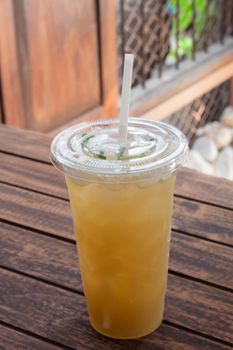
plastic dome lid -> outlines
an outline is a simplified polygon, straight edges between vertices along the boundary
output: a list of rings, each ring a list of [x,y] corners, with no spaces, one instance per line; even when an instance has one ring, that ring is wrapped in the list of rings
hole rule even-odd
[[[128,142],[126,147],[118,144],[118,131],[119,123],[118,119],[105,119],[87,123],[82,123],[67,129],[56,136],[51,145],[51,158],[54,165],[64,173],[72,170],[73,177],[76,172],[78,177],[87,175],[102,176],[124,176],[142,173],[149,173],[154,172],[159,176],[164,176],[168,175],[182,165],[186,159],[188,151],[188,145],[187,140],[181,131],[170,125],[163,122],[146,120],[137,118],[130,118],[128,128]]]

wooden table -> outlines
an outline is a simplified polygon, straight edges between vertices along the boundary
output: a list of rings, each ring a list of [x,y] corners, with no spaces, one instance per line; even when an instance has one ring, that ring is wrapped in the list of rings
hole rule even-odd
[[[136,349],[145,350],[149,349],[174,350],[232,349],[233,342],[233,186],[230,182],[210,177],[185,169],[179,170],[175,194],[168,289],[164,320],[158,331],[147,337],[132,341],[119,341],[106,338],[96,333],[89,325],[76,254],[75,242],[67,193],[62,176],[50,165],[49,154],[50,137],[31,132],[21,131],[7,127],[0,127],[0,191],[1,205],[0,209],[1,269],[1,322],[0,349],[49,349]]]

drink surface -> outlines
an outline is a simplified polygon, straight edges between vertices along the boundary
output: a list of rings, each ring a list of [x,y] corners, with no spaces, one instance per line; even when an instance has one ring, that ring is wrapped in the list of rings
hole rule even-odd
[[[162,320],[167,279],[169,243],[172,208],[173,190],[175,179],[175,173],[167,179],[158,181],[142,186],[136,183],[120,184],[100,184],[92,183],[80,184],[66,177],[70,198],[77,240],[84,292],[86,296],[90,320],[94,328],[101,333],[114,338],[133,338],[142,336],[151,332],[159,326]]]

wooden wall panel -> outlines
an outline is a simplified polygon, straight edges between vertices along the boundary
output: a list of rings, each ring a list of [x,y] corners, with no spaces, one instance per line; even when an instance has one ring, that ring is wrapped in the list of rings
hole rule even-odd
[[[100,101],[99,62],[98,58],[97,27],[96,19],[95,4],[93,0],[81,0],[77,1],[57,0],[48,0],[44,1],[32,0],[24,0],[25,16],[27,31],[27,42],[28,46],[30,77],[33,117],[31,127],[47,128],[80,114],[98,105]]]
[[[18,127],[25,127],[25,114],[22,96],[22,88],[20,78],[20,69],[18,59],[18,51],[16,43],[15,27],[13,3],[13,0],[0,0],[0,59],[1,81],[1,94],[3,99],[6,122]]]
[[[116,42],[115,23],[115,2],[104,0],[46,0],[42,1],[34,0],[0,0],[0,60],[2,75],[1,81],[4,106],[5,122],[11,125],[43,131],[49,131],[73,119],[80,121],[94,119],[98,117],[112,117],[117,115],[117,96]]]

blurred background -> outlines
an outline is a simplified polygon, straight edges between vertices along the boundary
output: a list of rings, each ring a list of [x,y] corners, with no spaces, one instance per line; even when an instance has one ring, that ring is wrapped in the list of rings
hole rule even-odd
[[[84,120],[117,116],[121,86],[122,66],[124,52],[132,52],[135,56],[131,111],[132,116],[168,121],[177,126],[185,133],[192,145],[200,128],[207,123],[222,119],[224,113],[233,116],[233,89],[233,0],[77,0],[0,0],[0,117],[1,123],[23,128],[54,134],[62,128]]]

